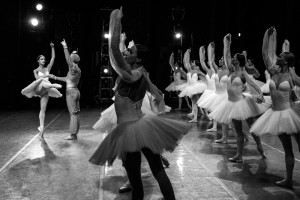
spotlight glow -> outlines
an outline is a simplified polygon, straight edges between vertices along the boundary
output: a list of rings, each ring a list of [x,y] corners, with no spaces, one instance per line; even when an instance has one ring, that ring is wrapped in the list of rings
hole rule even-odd
[[[106,75],[108,73],[108,69],[104,69],[103,71]]]
[[[182,37],[181,33],[176,33],[175,36],[177,39],[181,38]]]
[[[39,23],[38,19],[34,18],[33,17],[30,21],[31,25],[33,26],[37,26]]]
[[[105,33],[104,36],[104,38],[108,39],[110,36],[108,33]]]
[[[37,10],[40,11],[44,8],[43,7],[42,4],[37,4],[36,7]]]

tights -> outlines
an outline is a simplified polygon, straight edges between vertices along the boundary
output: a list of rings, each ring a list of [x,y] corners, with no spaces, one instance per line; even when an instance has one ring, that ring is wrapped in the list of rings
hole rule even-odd
[[[175,197],[172,185],[164,169],[162,164],[161,157],[159,154],[154,154],[151,150],[147,148],[144,148],[140,151],[142,151],[146,158],[149,164],[151,171],[158,183],[161,191],[165,199],[166,200],[175,200]],[[123,160],[123,164],[125,168],[131,185],[133,190],[132,191],[132,200],[143,200],[144,194],[142,181],[141,174],[141,152],[131,152],[126,154],[126,160]]]

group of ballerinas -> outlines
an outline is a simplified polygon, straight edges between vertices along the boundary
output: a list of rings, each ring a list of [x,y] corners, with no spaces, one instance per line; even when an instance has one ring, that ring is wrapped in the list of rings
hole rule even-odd
[[[165,89],[168,91],[179,91],[179,97],[189,97],[192,101],[192,113],[187,115],[194,117],[188,122],[197,122],[197,116],[198,106],[213,122],[213,127],[206,131],[217,131],[217,123],[222,124],[222,137],[214,142],[217,143],[226,144],[228,137],[228,130],[232,123],[235,129],[237,144],[237,151],[235,156],[229,159],[230,162],[243,163],[243,151],[245,142],[249,141],[249,135],[243,132],[242,121],[246,121],[250,129],[249,131],[257,145],[257,149],[263,158],[266,158],[259,136],[267,133],[278,136],[284,148],[285,153],[286,171],[286,179],[276,182],[276,185],[288,188],[293,188],[292,179],[293,169],[295,160],[292,148],[291,136],[295,137],[300,150],[300,117],[299,89],[300,79],[296,74],[294,68],[294,56],[289,50],[289,43],[286,39],[283,45],[282,52],[278,57],[276,54],[276,31],[273,26],[266,31],[263,41],[262,53],[264,62],[266,67],[265,74],[266,82],[262,82],[256,79],[261,75],[255,67],[252,60],[247,58],[247,52],[237,53],[232,57],[230,52],[231,40],[231,35],[227,34],[224,38],[224,45],[223,56],[219,61],[219,67],[215,62],[215,46],[214,42],[210,43],[207,48],[208,66],[206,64],[205,58],[206,58],[204,45],[200,47],[199,52],[200,62],[202,69],[206,72],[205,76],[206,80],[202,80],[203,74],[189,59],[191,49],[186,50],[183,61],[186,72],[187,81],[181,79],[185,71],[174,68],[174,82]],[[297,100],[292,101],[291,96],[292,91],[295,95]]]

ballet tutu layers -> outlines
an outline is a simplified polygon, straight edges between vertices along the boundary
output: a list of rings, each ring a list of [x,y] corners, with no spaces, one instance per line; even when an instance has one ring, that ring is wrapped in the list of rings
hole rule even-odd
[[[300,133],[300,103],[296,103],[290,108],[280,111],[275,111],[271,108],[268,110],[261,116],[257,119],[255,123],[251,126],[250,131],[252,133],[253,133],[257,135],[262,135],[268,133],[274,135],[278,135],[284,133],[291,134],[296,133]]]
[[[227,92],[226,91],[222,93],[216,93],[214,90],[213,92],[206,96],[202,98],[203,94],[197,102],[198,107],[204,108],[211,112],[212,111],[221,103],[228,98]]]
[[[203,82],[202,81],[198,81],[196,82],[191,84],[191,83],[182,84],[175,87],[182,92],[177,96],[182,97],[186,96],[190,97],[196,94],[202,93],[207,89],[207,85]]]
[[[177,81],[179,83],[172,82],[169,86],[164,89],[169,92],[172,91],[177,91],[179,90],[175,87],[178,85],[180,85],[186,83],[186,81],[184,80],[179,80],[179,82]]]
[[[231,123],[232,119],[239,120],[245,120],[251,117],[254,117],[259,115],[263,113],[268,110],[271,105],[271,98],[269,97],[265,97],[265,103],[260,104],[256,103],[251,95],[247,93],[243,93],[244,97],[243,99],[235,102],[231,101],[227,99],[225,100],[216,107],[213,110],[208,116],[217,122],[229,124]]]
[[[104,165],[107,161],[109,165],[112,165],[115,158],[118,158],[124,160],[128,152],[135,152],[140,150],[145,147],[149,148],[153,153],[160,154],[166,151],[173,151],[178,144],[179,140],[189,131],[190,126],[185,123],[169,119],[164,118],[157,116],[145,115],[138,120],[126,122],[117,125],[107,136],[92,156],[89,161],[97,165]]]
[[[44,95],[48,93],[49,96],[57,98],[62,97],[62,94],[55,88],[48,88],[44,87],[44,84],[49,84],[50,82],[45,78],[40,78],[34,81],[26,87],[23,90],[22,88],[21,94],[25,95],[26,97],[31,98],[34,96],[35,96],[39,97]],[[59,85],[58,83],[57,85]]]

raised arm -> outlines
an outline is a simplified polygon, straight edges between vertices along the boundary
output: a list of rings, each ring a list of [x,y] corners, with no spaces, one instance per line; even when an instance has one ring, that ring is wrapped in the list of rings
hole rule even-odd
[[[112,66],[116,72],[121,78],[123,80],[126,82],[133,82],[137,80],[141,77],[142,73],[138,70],[135,70],[135,73],[132,73],[130,65],[126,63],[123,57],[119,48],[120,40],[121,28],[122,30],[121,20],[123,15],[122,11],[122,7],[121,9],[117,9],[113,10],[110,16],[109,33],[110,37],[109,38],[109,53],[110,61]],[[135,46],[131,47],[135,49]]]
[[[175,71],[174,58],[174,53],[172,52],[169,59],[169,64],[171,67],[173,71]]]
[[[70,59],[70,55],[68,49],[67,44],[64,38],[63,41],[61,43],[63,47],[65,58],[66,61],[68,65],[70,71],[71,67],[72,69],[73,64]]]
[[[187,49],[184,55],[183,62],[184,66],[189,73],[191,70],[190,59],[190,55],[191,49]]]
[[[54,45],[51,41],[50,45],[51,49],[51,58],[49,64],[47,66],[49,74],[54,63],[55,57],[55,52]]]
[[[206,71],[208,74],[209,69],[206,64],[205,61],[205,47],[203,46],[202,45],[199,49],[199,54],[200,62],[202,69]]]
[[[126,38],[126,34],[124,33],[123,32],[120,36],[120,42],[119,46],[121,53],[125,52],[126,50],[126,46],[125,42]]]
[[[288,40],[286,39],[285,39],[283,44],[282,47],[282,52],[290,52],[290,44]]]
[[[228,33],[224,38],[223,40],[224,44],[223,56],[225,65],[228,69],[231,65],[231,54],[230,50],[231,40],[231,34]]]
[[[275,28],[273,28],[270,33],[269,38],[268,57],[269,55],[271,62],[271,66],[275,65],[277,58],[276,52],[277,48],[277,32]]]
[[[264,63],[267,69],[269,69],[275,64],[276,60],[276,44],[277,46],[276,37],[276,32],[274,27],[270,27],[272,28],[267,29],[264,35],[262,49],[262,55]]]
[[[214,73],[216,73],[218,70],[218,68],[215,62],[215,43],[213,42],[211,42],[208,47],[208,57],[210,68],[213,72]]]

